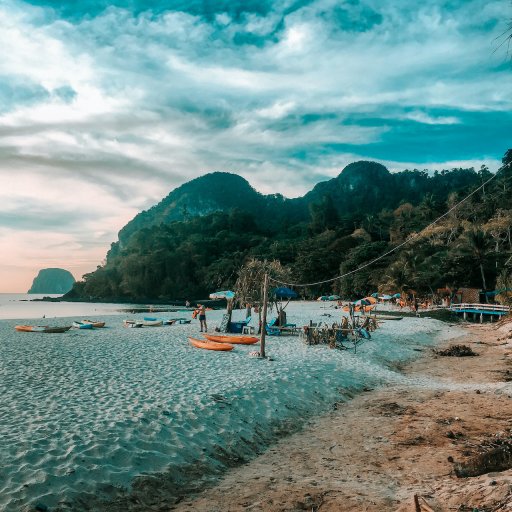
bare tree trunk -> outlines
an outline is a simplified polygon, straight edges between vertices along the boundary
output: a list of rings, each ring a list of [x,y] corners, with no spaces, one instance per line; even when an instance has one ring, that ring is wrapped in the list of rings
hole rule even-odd
[[[487,290],[487,285],[485,282],[484,266],[480,263],[480,273],[482,276],[482,283],[484,286],[484,290]],[[485,299],[487,302],[487,296],[486,294]]]
[[[266,328],[267,314],[268,292],[268,275],[269,274],[265,273],[264,280],[263,306],[262,321],[260,337],[260,356],[265,358],[265,344]]]

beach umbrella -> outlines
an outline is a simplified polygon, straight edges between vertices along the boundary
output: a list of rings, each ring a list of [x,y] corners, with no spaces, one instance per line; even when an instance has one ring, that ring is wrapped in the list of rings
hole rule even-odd
[[[230,300],[234,298],[235,294],[233,291],[226,290],[228,291],[220,291],[212,293],[209,296],[210,299],[223,299]]]
[[[362,300],[368,301],[371,304],[376,304],[378,302],[377,299],[372,296],[368,296],[370,297],[366,297]]]
[[[380,297],[379,296],[378,292],[374,292],[376,293],[371,294],[371,297],[376,298]]]
[[[274,295],[278,298],[283,299],[289,299],[297,297],[297,293],[293,290],[287,287],[278,287],[273,290],[272,293]]]
[[[390,295],[385,294],[379,297],[379,298],[383,300],[389,300],[393,297]]]
[[[363,305],[363,306],[372,304],[368,300],[364,299],[360,299],[352,303],[357,306]]]
[[[341,297],[338,295],[332,295],[328,297],[328,300],[332,301],[336,301],[340,299]]]
[[[329,300],[328,296],[321,296],[317,298],[317,301],[325,301]]]
[[[394,298],[401,298],[401,294],[400,293],[396,293],[391,297]]]

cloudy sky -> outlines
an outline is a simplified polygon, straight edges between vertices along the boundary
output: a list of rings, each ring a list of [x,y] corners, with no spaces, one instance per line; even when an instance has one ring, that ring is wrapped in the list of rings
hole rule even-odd
[[[280,192],[288,196],[299,196],[317,182],[335,176],[346,164],[358,159],[377,159],[393,170],[487,165],[494,171],[510,143],[512,92],[511,67],[502,35],[512,14],[511,0],[214,0],[80,0],[0,0],[0,292],[26,291],[40,267],[67,267],[77,278],[99,265],[119,229],[139,211],[154,204],[179,184],[212,170],[224,170],[242,174],[261,192]]]

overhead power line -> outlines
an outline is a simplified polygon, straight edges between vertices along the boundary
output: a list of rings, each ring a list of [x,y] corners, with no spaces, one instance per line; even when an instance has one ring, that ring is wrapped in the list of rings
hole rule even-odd
[[[403,242],[374,259],[353,270],[329,279],[311,283],[290,283],[273,278],[269,276],[270,280],[275,283],[287,286],[298,287],[303,287],[314,286],[329,283],[343,278],[356,273],[370,266],[389,255],[393,253],[399,249],[417,238],[426,230],[433,226],[448,215],[476,193],[481,190],[499,174],[499,172],[510,165],[510,163],[500,168],[500,169],[481,185],[432,222],[417,233],[415,233]]]

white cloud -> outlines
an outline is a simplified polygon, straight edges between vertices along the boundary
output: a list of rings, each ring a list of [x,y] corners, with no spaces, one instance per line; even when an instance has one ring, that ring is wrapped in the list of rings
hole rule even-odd
[[[241,173],[259,190],[294,196],[304,193],[317,181],[334,176],[349,162],[368,157],[370,150],[395,137],[393,125],[413,120],[423,128],[464,129],[466,113],[506,115],[512,108],[512,84],[509,70],[503,70],[503,55],[493,52],[493,40],[503,30],[495,23],[502,19],[509,0],[469,0],[449,10],[441,0],[428,0],[419,6],[406,0],[391,1],[367,0],[357,3],[317,0],[295,11],[288,2],[276,2],[268,15],[245,13],[239,17],[219,12],[211,23],[199,15],[180,12],[144,12],[136,16],[127,10],[111,7],[99,15],[69,21],[58,19],[56,13],[18,0],[5,0],[0,6],[0,84],[19,81],[49,92],[31,101],[17,99],[0,108],[0,177],[5,185],[0,188],[0,214],[15,214],[24,203],[77,219],[58,228],[35,226],[30,235],[43,233],[49,247],[61,244],[58,255],[94,269],[123,225],[139,210],[150,206],[182,182],[214,169]],[[391,168],[479,166],[478,156],[495,169],[500,155],[474,154],[471,144],[464,144],[424,165],[391,149],[380,151]],[[55,262],[51,249],[29,255],[23,236],[4,229],[3,235],[12,241],[1,247],[0,266],[39,258],[42,267]],[[346,9],[344,17],[336,18],[334,9]],[[62,88],[74,94],[59,95]],[[363,26],[364,19],[375,20]]]

